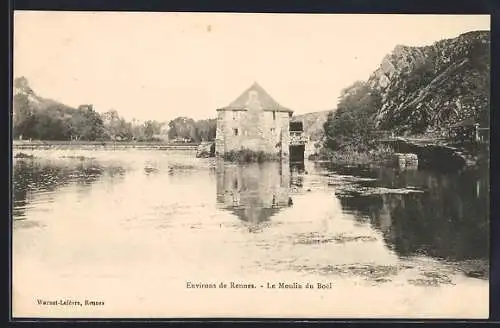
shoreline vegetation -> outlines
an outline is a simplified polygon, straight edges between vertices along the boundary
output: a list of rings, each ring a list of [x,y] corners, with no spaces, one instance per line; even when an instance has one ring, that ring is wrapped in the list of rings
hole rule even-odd
[[[315,161],[327,161],[336,164],[356,165],[377,164],[382,165],[392,163],[394,159],[395,153],[390,147],[380,146],[369,150],[361,150],[347,146],[346,149],[334,150],[324,147],[318,153],[310,155],[307,159]]]
[[[276,161],[280,159],[279,153],[274,154],[261,151],[254,151],[247,149],[243,149],[236,151],[230,151],[223,154],[222,157],[225,161],[231,162],[244,163],[262,163],[268,161]]]
[[[398,152],[389,146],[380,144],[368,149],[361,150],[354,147],[347,147],[337,150],[333,150],[325,147],[321,148],[318,152],[309,156],[308,159],[314,161],[329,162],[333,164],[346,165],[361,165],[380,166],[384,165],[388,166],[419,167],[422,165],[428,168],[443,169],[448,169],[452,170],[467,167],[489,167],[489,146],[486,144],[473,145],[465,143],[442,145],[432,144],[425,146],[421,146],[420,150],[408,152]]]

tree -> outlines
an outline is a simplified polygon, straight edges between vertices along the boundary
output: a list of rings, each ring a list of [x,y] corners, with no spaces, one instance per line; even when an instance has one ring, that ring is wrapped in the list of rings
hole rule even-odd
[[[154,122],[150,120],[149,120],[144,123],[144,135],[146,139],[152,139],[156,131],[155,130]]]
[[[132,124],[128,122],[123,118],[119,116],[117,110],[110,110],[102,115],[102,118],[105,129],[105,133],[109,139],[114,140],[131,140],[133,136]]]
[[[30,108],[29,100],[26,95],[22,94],[16,94],[13,98],[13,135],[15,139],[21,135],[29,138],[32,133],[35,122],[31,107]]]
[[[162,126],[163,128],[163,123],[153,120],[149,120],[144,123],[144,137],[146,140],[150,140],[154,139],[154,136],[157,135],[161,134]]]
[[[200,120],[196,122],[196,140],[199,141],[212,141],[215,139],[216,135],[216,120],[214,119],[209,119],[205,120]]]
[[[106,138],[104,125],[100,115],[91,108],[82,108],[77,111],[75,115],[73,115],[71,122],[72,129],[76,132],[77,139],[92,141],[95,140],[102,140]]]
[[[381,105],[381,97],[378,92],[373,89],[366,83],[357,81],[351,86],[342,91],[336,111],[329,114],[328,118],[324,125],[325,134],[326,138],[325,145],[328,149],[336,150],[348,147],[352,149],[362,150],[366,150],[372,146],[376,133],[375,120],[375,116]]]
[[[173,120],[168,123],[169,128],[168,135],[169,139],[175,139],[178,135],[175,122]]]
[[[169,138],[172,139],[178,138],[185,139],[190,139],[196,142],[205,141],[213,141],[216,136],[216,119],[209,119],[194,121],[193,119],[184,117],[178,117],[168,123],[169,129]]]
[[[183,117],[178,117],[173,120],[169,122],[170,131],[169,132],[169,139],[173,139],[177,138],[188,139],[195,141],[199,140],[196,131],[196,125],[195,121],[191,118]]]

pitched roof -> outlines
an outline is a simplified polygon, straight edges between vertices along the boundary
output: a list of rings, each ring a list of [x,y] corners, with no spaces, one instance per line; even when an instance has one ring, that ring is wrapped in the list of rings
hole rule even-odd
[[[293,112],[292,110],[285,107],[281,105],[277,102],[256,82],[246,90],[235,100],[227,106],[217,109],[220,110],[246,110],[248,101],[250,100],[251,92],[255,92],[258,100],[262,107],[266,111],[276,111]]]

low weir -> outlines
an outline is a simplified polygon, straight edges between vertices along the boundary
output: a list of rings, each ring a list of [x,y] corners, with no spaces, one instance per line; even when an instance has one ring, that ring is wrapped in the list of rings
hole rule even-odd
[[[156,150],[184,150],[195,151],[199,145],[195,144],[177,144],[157,143],[139,142],[135,143],[127,142],[83,142],[61,141],[60,142],[54,141],[49,142],[13,142],[13,149],[22,150],[54,149],[72,149],[76,148],[81,149],[96,150],[107,149],[111,150],[118,149],[140,149],[149,150],[147,149]]]

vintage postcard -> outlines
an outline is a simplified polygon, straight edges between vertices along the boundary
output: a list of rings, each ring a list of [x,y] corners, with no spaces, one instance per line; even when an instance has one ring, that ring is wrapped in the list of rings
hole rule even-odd
[[[12,208],[12,318],[487,318],[489,314],[489,200],[490,17],[486,15],[378,15],[18,11],[14,13]]]

